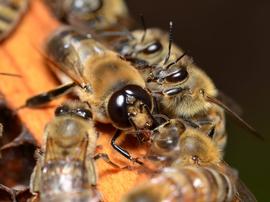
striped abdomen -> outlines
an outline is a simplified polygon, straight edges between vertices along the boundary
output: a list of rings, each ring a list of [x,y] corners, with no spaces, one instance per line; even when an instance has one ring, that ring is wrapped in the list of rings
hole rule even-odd
[[[170,202],[177,202],[181,201],[186,202],[227,202],[231,201],[236,193],[235,177],[229,173],[227,174],[217,169],[208,167],[208,168],[199,167],[191,166],[183,167],[179,169],[169,167],[164,169],[162,173],[155,177],[150,180],[150,182],[146,183],[139,187],[133,190],[124,198],[123,202],[137,202],[141,201],[148,202],[159,202],[163,201]]]
[[[10,32],[15,28],[18,22],[21,18],[26,9],[28,4],[28,0],[0,0],[0,41],[7,37]]]

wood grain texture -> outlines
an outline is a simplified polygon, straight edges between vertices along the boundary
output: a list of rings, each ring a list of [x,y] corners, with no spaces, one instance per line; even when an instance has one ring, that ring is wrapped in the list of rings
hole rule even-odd
[[[41,52],[46,38],[59,24],[50,14],[41,0],[31,0],[29,9],[16,30],[7,40],[0,44],[0,71],[19,74],[22,78],[7,77],[2,76],[0,80],[0,89],[6,97],[7,100],[12,107],[16,108],[24,104],[25,100],[29,97],[36,94],[56,87],[58,84],[45,64]],[[98,188],[104,200],[108,202],[115,202],[119,201],[123,194],[127,192],[132,187],[139,182],[145,179],[146,175],[142,174],[138,175],[137,169],[129,170],[125,169],[123,170],[115,169],[101,160],[98,160],[97,167],[99,175]],[[46,123],[52,119],[55,107],[67,98],[62,98],[52,102],[52,108],[40,109],[23,109],[19,111],[19,115],[28,128],[35,136],[40,144],[42,141],[43,131]],[[126,160],[111,148],[110,143],[111,136],[114,130],[110,125],[99,125],[98,128],[101,132],[98,144],[103,146],[98,150],[107,153],[114,162],[123,165],[133,165]],[[142,156],[144,152],[144,148],[136,144],[136,140],[131,142],[125,141],[124,144],[134,156]]]

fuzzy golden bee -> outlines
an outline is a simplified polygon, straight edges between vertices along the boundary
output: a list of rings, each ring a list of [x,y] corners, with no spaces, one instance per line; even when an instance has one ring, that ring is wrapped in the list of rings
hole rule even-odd
[[[101,201],[95,188],[97,182],[97,178],[94,161],[95,160],[101,157],[113,166],[117,168],[117,165],[111,162],[106,155],[101,153],[95,155],[96,143],[98,135],[91,118],[92,115],[90,109],[87,104],[79,102],[68,102],[60,106],[55,111],[55,118],[46,126],[44,134],[45,142],[39,155],[36,166],[31,176],[30,191],[34,194],[38,194],[41,201],[68,201],[72,202],[79,201]]]
[[[123,200],[124,202],[153,201],[159,202],[164,201],[207,201],[211,202],[232,201],[242,201],[243,197],[252,201],[257,201],[252,193],[243,185],[240,186],[240,180],[237,175],[237,172],[221,160],[221,154],[217,145],[207,134],[203,134],[198,130],[191,128],[186,128],[184,124],[178,119],[172,119],[161,125],[152,131],[151,139],[151,144],[147,158],[156,163],[162,169],[148,181],[132,190]]]
[[[138,161],[131,157],[127,151],[115,144],[116,139],[122,134],[120,130],[127,131],[145,129],[151,128],[155,121],[152,115],[154,107],[153,100],[151,95],[146,88],[144,80],[136,69],[129,63],[123,60],[114,52],[108,50],[101,44],[88,35],[83,35],[70,28],[65,27],[56,31],[48,41],[46,49],[48,57],[57,68],[54,68],[59,77],[64,80],[68,77],[71,78],[72,82],[50,91],[46,93],[35,96],[27,100],[25,106],[30,107],[34,107],[38,105],[46,103],[51,100],[72,90],[76,91],[81,101],[86,102],[91,106],[94,121],[105,123],[110,123],[118,129],[112,139],[111,143],[114,148],[126,157],[133,161]]]
[[[210,77],[200,68],[176,45],[172,41],[172,23],[170,23],[170,30],[169,35],[158,29],[136,30],[129,33],[126,38],[117,40],[110,45],[111,47],[128,60],[132,62],[139,71],[146,82],[147,88],[151,91],[152,95],[156,98],[160,112],[171,118],[182,118],[188,124],[206,133],[212,132],[213,139],[218,142],[221,149],[225,146],[227,137],[225,129],[225,119],[224,110],[235,117],[243,125],[247,128],[254,134],[260,137],[254,129],[248,124],[237,114],[219,100],[222,94],[218,91]]]
[[[128,11],[124,0],[73,0],[45,0],[45,2],[59,19],[73,26],[82,31],[97,31],[102,30],[109,29],[118,25],[119,24],[123,24],[124,27],[124,22],[129,18]]]
[[[206,92],[208,96],[217,97],[218,91],[212,81],[202,69],[195,65],[190,57],[186,56],[182,50],[174,44],[167,38],[172,38],[170,29],[170,35],[160,30],[155,28],[145,30],[136,30],[130,33],[133,37],[126,39],[121,39],[115,42],[113,48],[134,64],[141,74],[146,82],[148,88],[157,101],[160,112],[165,114],[171,118],[177,117],[183,119],[187,124],[199,129],[206,134],[212,131],[213,138],[219,143],[219,147],[223,149],[226,143],[227,136],[225,132],[225,116],[222,108],[209,102],[205,97]]]
[[[0,41],[4,40],[15,28],[18,23],[21,19],[27,8],[28,4],[28,0],[0,0]]]

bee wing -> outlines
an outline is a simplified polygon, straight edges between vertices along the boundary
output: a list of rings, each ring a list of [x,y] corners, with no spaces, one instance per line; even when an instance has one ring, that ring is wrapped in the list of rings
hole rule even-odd
[[[237,192],[236,199],[241,202],[257,202],[257,200],[254,195],[247,187],[241,179],[238,179],[237,183],[236,187],[237,185]]]
[[[233,111],[238,114],[241,115],[243,114],[243,110],[239,104],[232,98],[223,92],[219,90],[218,89],[218,93],[217,98],[223,103],[227,106]]]
[[[53,71],[56,75],[63,83],[67,83],[71,80],[80,86],[83,86],[86,82],[83,77],[80,71],[80,69],[83,69],[80,66],[80,59],[78,55],[75,50],[71,52],[73,53],[72,54],[68,53],[74,57],[69,56],[68,58],[66,55],[62,59],[66,61],[63,61],[62,65],[57,64],[55,61],[45,54],[41,53],[46,60],[49,65],[52,69]],[[69,49],[72,49],[72,47],[69,47]]]
[[[260,134],[250,125],[242,118],[235,112],[232,110],[221,101],[218,98],[207,95],[205,92],[203,92],[206,100],[207,101],[209,102],[217,105],[224,109],[225,111],[238,121],[241,125],[242,126],[247,129],[254,135],[261,140],[264,140],[264,137]]]

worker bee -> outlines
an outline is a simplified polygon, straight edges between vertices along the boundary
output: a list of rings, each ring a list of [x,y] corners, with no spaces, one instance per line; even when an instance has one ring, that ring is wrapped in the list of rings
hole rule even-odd
[[[179,168],[169,167],[164,169],[160,174],[153,178],[149,181],[131,191],[122,201],[125,202],[137,202],[141,201],[150,202],[154,201],[156,202],[169,201],[167,202],[186,201],[196,201],[219,202],[225,201],[227,202],[231,202],[234,197],[236,193],[235,180],[236,176],[232,175],[233,171],[227,169],[225,172],[222,168],[210,167],[206,167],[186,166]]]
[[[132,62],[142,75],[146,83],[147,88],[151,91],[152,95],[156,98],[160,112],[171,118],[182,118],[188,124],[199,129],[203,132],[207,133],[211,131],[215,141],[219,142],[219,146],[222,150],[226,143],[227,136],[225,130],[225,119],[224,110],[235,117],[245,127],[258,137],[262,137],[236,113],[219,100],[222,94],[218,91],[210,77],[200,68],[176,45],[172,43],[172,21],[170,24],[169,38],[166,33],[157,29],[153,29],[137,30],[130,33],[131,37],[127,37],[115,43],[112,47],[128,60]]]
[[[97,31],[111,28],[120,24],[125,25],[128,18],[128,11],[124,0],[112,0],[114,1],[108,0],[66,0],[62,1],[58,0],[45,0],[46,3],[54,13],[56,17],[65,22],[73,26],[82,31]]]
[[[243,193],[250,201],[257,201],[252,193],[244,186],[238,186],[240,181],[235,170],[233,169],[222,160],[220,150],[215,142],[211,140],[210,134],[204,134],[200,131],[184,125],[179,119],[172,119],[161,125],[152,131],[151,144],[147,158],[162,165],[161,170],[149,181],[131,191],[123,200],[124,202],[151,201],[207,201],[212,202],[237,200],[241,201]]]
[[[221,149],[225,147],[227,136],[225,132],[225,116],[222,108],[212,104],[205,99],[203,92],[212,97],[216,97],[219,93],[214,84],[204,71],[194,64],[192,59],[185,55],[184,51],[176,45],[172,43],[172,24],[170,24],[170,30],[169,35],[159,29],[154,29],[136,30],[131,33],[132,37],[121,39],[113,44],[113,49],[117,51],[137,68],[145,80],[147,88],[151,91],[152,95],[156,98],[160,112],[171,118],[182,118],[187,124],[199,129],[203,132],[207,133],[212,131],[214,140],[218,142]]]
[[[119,146],[115,144],[116,139],[122,134],[120,130],[130,131],[150,128],[155,124],[155,120],[152,115],[154,107],[152,96],[146,89],[144,80],[136,69],[126,61],[122,59],[114,52],[107,49],[88,35],[83,35],[70,28],[60,28],[48,41],[46,51],[49,58],[58,68],[55,69],[62,80],[64,78],[59,74],[60,70],[72,79],[73,81],[49,92],[35,96],[27,100],[25,106],[28,107],[34,107],[47,102],[73,89],[76,91],[81,101],[86,102],[91,106],[94,120],[103,123],[110,123],[118,129],[112,139],[111,143],[114,148],[126,157],[133,161],[137,162],[137,160],[131,157],[128,152],[124,150]]]
[[[44,134],[45,138],[45,142],[39,155],[36,165],[31,177],[30,189],[33,194],[39,193],[40,201],[98,201],[98,195],[95,189],[96,182],[97,180],[94,161],[95,160],[101,157],[113,166],[118,168],[118,166],[109,160],[106,154],[99,154],[95,155],[96,143],[98,134],[91,120],[92,115],[90,109],[87,104],[79,102],[68,102],[58,107],[55,111],[55,118],[46,126]]]
[[[168,54],[168,40],[167,33],[159,29],[155,28],[151,28],[146,30],[135,30],[129,33],[128,37],[119,37],[119,39],[115,41],[111,44],[112,48],[121,55],[130,60],[138,67],[149,66],[149,65],[156,66],[160,66]],[[174,44],[172,44],[171,50],[174,54],[171,55],[180,55],[183,51]]]
[[[25,12],[27,8],[28,4],[28,0],[1,0],[0,3],[0,41],[2,41],[4,39],[13,31],[20,20],[22,16]]]

